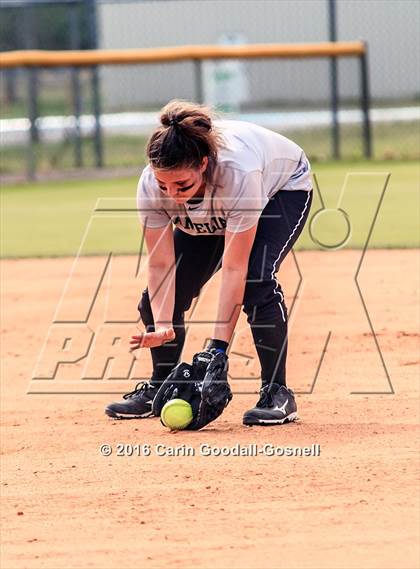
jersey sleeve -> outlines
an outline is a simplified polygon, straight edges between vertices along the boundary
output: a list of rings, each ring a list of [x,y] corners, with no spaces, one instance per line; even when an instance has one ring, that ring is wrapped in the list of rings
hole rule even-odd
[[[168,213],[163,206],[162,200],[156,194],[156,190],[152,187],[154,186],[151,173],[146,168],[143,172],[140,178],[137,189],[137,209],[140,220],[143,225],[152,228],[163,228],[169,223],[171,219]]]
[[[253,171],[245,174],[242,179],[239,185],[239,190],[234,197],[230,197],[225,205],[227,213],[226,226],[226,230],[235,233],[244,231],[249,229],[258,223],[261,213],[268,201],[263,188],[262,177],[261,171]]]
[[[302,190],[309,191],[312,189],[311,168],[309,161],[303,151],[302,152],[299,161],[294,171],[289,177],[287,181],[282,184],[282,189],[287,190]]]

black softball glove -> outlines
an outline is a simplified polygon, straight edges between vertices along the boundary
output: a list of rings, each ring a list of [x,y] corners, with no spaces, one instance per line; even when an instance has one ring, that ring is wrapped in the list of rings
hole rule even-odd
[[[193,419],[186,429],[191,430],[199,430],[214,420],[221,414],[232,398],[231,390],[227,381],[228,358],[225,353],[211,349],[194,355],[192,365],[182,362],[175,367],[159,389],[153,401],[152,409],[153,415],[160,416],[163,406],[172,399],[179,398],[189,402],[193,412]]]

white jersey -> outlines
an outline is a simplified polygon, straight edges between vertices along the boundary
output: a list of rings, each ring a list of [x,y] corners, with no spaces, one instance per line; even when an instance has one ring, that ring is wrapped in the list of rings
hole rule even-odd
[[[251,123],[227,120],[214,123],[223,136],[224,146],[219,149],[217,164],[212,179],[205,187],[204,199],[199,204],[189,203],[178,204],[160,189],[149,164],[144,170],[139,181],[137,193],[137,205],[141,221],[145,225],[152,228],[165,227],[170,221],[178,228],[192,235],[223,235],[225,231],[240,232],[253,227],[258,221],[262,211],[272,196],[279,191],[312,190],[310,164],[303,151],[297,144],[277,133]]]

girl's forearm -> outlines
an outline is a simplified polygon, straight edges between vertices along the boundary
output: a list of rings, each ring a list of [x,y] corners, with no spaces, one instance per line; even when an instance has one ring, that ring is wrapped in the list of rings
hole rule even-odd
[[[225,341],[230,342],[237,322],[239,317],[244,295],[247,270],[234,270],[222,268],[222,276],[219,297],[216,324],[215,323],[213,338]]]
[[[152,313],[154,318],[155,328],[172,326],[172,322],[174,309],[175,295],[175,265],[170,266],[149,266],[148,285],[149,295],[151,302]]]

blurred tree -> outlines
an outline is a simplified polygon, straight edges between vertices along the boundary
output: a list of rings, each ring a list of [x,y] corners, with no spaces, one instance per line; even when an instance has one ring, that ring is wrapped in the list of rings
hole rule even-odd
[[[31,12],[31,44],[31,48],[55,50],[71,49],[70,25],[71,11],[76,9],[80,35],[80,49],[87,49],[89,45],[89,30],[87,14],[89,8],[86,1],[82,0],[78,2],[62,4],[58,3],[33,4],[29,2],[24,6],[16,7],[0,6],[0,50],[4,51],[28,48],[26,34],[21,32],[23,16]]]
[[[64,4],[57,3],[31,4],[30,0],[24,5],[14,7],[9,5],[0,6],[0,51],[6,51],[24,49],[38,49],[59,50],[72,49],[71,24],[72,12],[76,11],[76,18],[78,25],[78,31],[77,36],[80,43],[79,49],[88,49],[91,44],[89,37],[90,29],[88,16],[90,8],[88,0],[81,0],[72,4],[68,3]],[[14,103],[18,100],[17,87],[17,70],[13,69],[3,72],[3,90],[5,103]]]
[[[18,49],[19,45],[17,30],[17,21],[18,15],[16,9],[1,9],[0,26],[0,51],[5,51]],[[13,103],[17,101],[17,83],[16,81],[17,69],[3,70],[4,90],[5,103]]]

